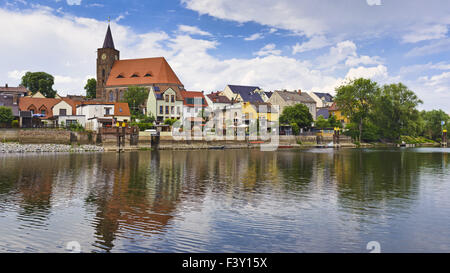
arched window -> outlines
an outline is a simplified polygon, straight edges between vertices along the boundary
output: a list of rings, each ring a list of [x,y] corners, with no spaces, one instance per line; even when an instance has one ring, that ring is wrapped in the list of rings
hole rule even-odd
[[[110,91],[109,94],[109,101],[112,102],[114,101],[114,95],[113,91]]]
[[[103,69],[102,72],[102,77],[105,78],[105,69]]]

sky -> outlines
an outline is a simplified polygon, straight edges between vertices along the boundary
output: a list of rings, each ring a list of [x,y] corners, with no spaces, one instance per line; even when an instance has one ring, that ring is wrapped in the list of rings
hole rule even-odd
[[[26,71],[44,71],[55,76],[55,88],[60,95],[85,94],[84,87],[88,78],[96,76],[96,49],[102,47],[109,19],[116,48],[121,51],[121,59],[157,57],[165,57],[187,90],[211,92],[224,89],[227,84],[258,86],[268,91],[284,89],[334,93],[335,88],[355,78],[362,77],[373,79],[381,85],[402,82],[415,92],[424,103],[418,108],[427,110],[440,109],[450,113],[450,2],[446,0],[319,0],[164,0],[160,1],[116,0],[0,0],[0,85],[17,86]]]

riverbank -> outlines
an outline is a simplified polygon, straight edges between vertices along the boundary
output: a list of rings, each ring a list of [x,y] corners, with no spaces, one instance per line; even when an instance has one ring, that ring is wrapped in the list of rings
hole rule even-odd
[[[94,145],[74,145],[52,144],[30,144],[8,143],[0,143],[0,153],[71,153],[94,152],[104,152],[105,150],[103,147]]]

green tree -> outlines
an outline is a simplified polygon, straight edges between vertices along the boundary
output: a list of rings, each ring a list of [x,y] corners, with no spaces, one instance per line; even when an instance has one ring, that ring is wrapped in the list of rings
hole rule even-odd
[[[335,127],[341,128],[343,127],[341,122],[337,120],[335,115],[330,115],[328,119],[327,120],[329,124],[329,127],[332,128],[337,128]]]
[[[416,107],[423,102],[410,89],[401,83],[382,86],[379,96],[376,99],[373,113],[371,118],[375,125],[379,127],[381,137],[391,140],[399,140],[401,135],[406,135],[413,136],[417,135],[420,124],[419,123],[419,112]]]
[[[329,128],[330,126],[330,124],[327,119],[326,119],[321,115],[319,115],[319,116],[315,122],[315,127],[319,129]]]
[[[137,115],[142,112],[140,110],[143,105],[147,99],[148,97],[148,93],[149,93],[148,89],[144,87],[134,86],[129,86],[127,90],[124,93],[122,102],[125,102],[129,105],[132,115]]]
[[[308,107],[303,104],[297,104],[293,106],[287,106],[283,111],[279,119],[281,124],[287,124],[291,125],[293,130],[295,134],[299,134],[300,128],[305,128],[310,127],[313,121],[312,115],[309,111]]]
[[[13,112],[12,114],[12,109],[8,107],[0,106],[0,125],[7,126],[5,125],[10,125],[11,123],[14,119]]]
[[[88,79],[86,84],[84,88],[86,92],[86,97],[92,99],[92,98],[96,98],[96,87],[97,83],[95,78],[90,78],[92,79]]]
[[[376,98],[379,91],[379,88],[376,82],[374,82],[369,79],[360,78],[351,81],[347,84],[336,88],[336,93],[335,102],[344,115],[349,116],[351,121],[357,124],[359,133],[358,138],[361,142],[364,125],[368,119]]]
[[[179,120],[175,119],[171,119],[169,118],[165,120],[164,123],[164,124],[172,126],[172,125]]]
[[[48,73],[42,72],[27,72],[22,78],[21,85],[27,88],[34,94],[39,91],[47,98],[54,98],[58,91],[53,90],[54,81],[54,77]]]
[[[440,139],[442,135],[442,131],[443,127],[446,128],[450,127],[448,126],[450,119],[449,115],[442,110],[433,110],[429,111],[423,111],[420,113],[421,117],[424,121],[424,123],[422,135],[426,137],[434,140],[438,140]],[[441,122],[444,121],[446,125],[442,126]]]

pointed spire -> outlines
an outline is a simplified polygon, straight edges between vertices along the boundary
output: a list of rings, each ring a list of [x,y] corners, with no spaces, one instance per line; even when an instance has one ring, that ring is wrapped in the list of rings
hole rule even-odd
[[[110,48],[115,49],[115,48],[111,32],[110,26],[108,23],[108,27],[106,35],[103,46],[103,48]]]

